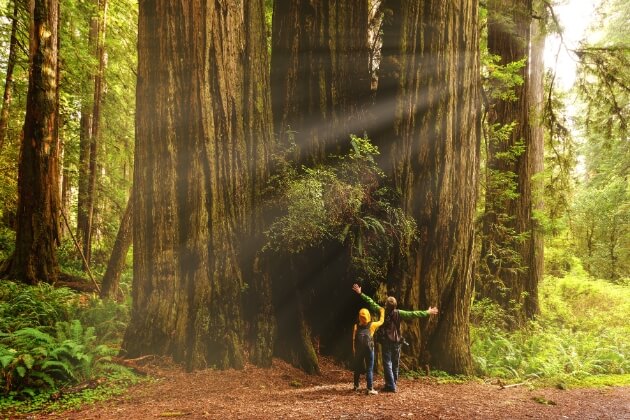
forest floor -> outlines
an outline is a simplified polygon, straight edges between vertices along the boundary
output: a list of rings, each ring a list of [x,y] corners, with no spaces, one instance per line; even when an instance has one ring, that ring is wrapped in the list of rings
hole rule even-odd
[[[630,419],[630,387],[616,387],[581,389],[531,388],[525,385],[503,388],[495,382],[439,383],[436,378],[400,379],[398,392],[366,395],[364,375],[361,379],[361,391],[352,391],[352,372],[322,357],[320,375],[308,375],[279,360],[274,360],[272,369],[264,369],[248,366],[243,370],[214,371],[210,370],[187,373],[176,367],[153,364],[147,367],[155,379],[132,386],[125,394],[108,401],[86,406],[77,410],[51,414],[31,414],[25,417],[31,419],[55,418],[72,419],[144,419],[167,418],[202,419],[266,419],[285,418],[308,419],[388,419],[401,418],[434,419]],[[377,389],[383,385],[382,377],[376,374],[375,383]]]

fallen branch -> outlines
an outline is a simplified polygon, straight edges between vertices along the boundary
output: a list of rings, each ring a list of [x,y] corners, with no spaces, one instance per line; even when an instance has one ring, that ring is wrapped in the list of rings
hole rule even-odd
[[[498,386],[499,384],[500,389],[504,389],[516,387],[528,384],[528,382],[525,382],[514,384],[505,385],[501,382],[499,382]]]
[[[52,394],[49,399],[52,401],[55,401],[66,395],[74,394],[79,393],[87,389],[94,389],[105,383],[107,381],[103,378],[96,378],[84,382],[70,387],[65,387]]]
[[[156,356],[154,355],[146,355],[137,358],[131,359],[123,359],[129,362],[135,363],[140,362],[149,359],[155,360]]]
[[[100,288],[93,275],[90,269],[89,264],[86,259],[79,245],[72,232],[72,230],[69,224],[65,214],[63,210],[61,210],[61,214],[75,246],[81,256],[86,268],[87,272],[95,287],[100,294]]]
[[[136,373],[143,376],[149,376],[150,370],[144,368],[136,365],[134,361],[136,360],[145,358],[150,356],[146,356],[136,359],[126,359],[119,357],[113,357],[112,362],[123,366],[128,368],[132,370]]]

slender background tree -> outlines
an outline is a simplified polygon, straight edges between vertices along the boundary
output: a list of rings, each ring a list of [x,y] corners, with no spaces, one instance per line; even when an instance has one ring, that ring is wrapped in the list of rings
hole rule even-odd
[[[59,5],[57,0],[36,0],[31,3],[30,70],[26,115],[23,129],[18,178],[18,197],[15,250],[12,256],[6,261],[2,270],[5,276],[32,284],[42,281],[54,283],[58,275],[58,265],[56,251],[59,241],[59,175],[58,108],[58,21]]]
[[[481,261],[482,278],[480,286],[480,294],[497,302],[510,314],[510,322],[514,328],[523,324],[526,319],[530,319],[538,312],[537,286],[542,274],[541,267],[542,249],[534,231],[532,181],[534,173],[540,170],[540,154],[542,149],[534,141],[540,142],[540,133],[533,137],[532,119],[536,119],[536,108],[540,108],[540,61],[539,40],[534,40],[535,54],[530,58],[532,15],[532,2],[519,0],[509,3],[492,1],[488,5],[488,52],[498,58],[498,64],[502,66],[513,66],[520,83],[513,84],[513,91],[491,97],[488,112],[490,136],[487,152],[487,166],[490,177],[486,183],[482,238]],[[532,78],[536,78],[535,91],[531,88]],[[531,99],[537,100],[533,105]]]

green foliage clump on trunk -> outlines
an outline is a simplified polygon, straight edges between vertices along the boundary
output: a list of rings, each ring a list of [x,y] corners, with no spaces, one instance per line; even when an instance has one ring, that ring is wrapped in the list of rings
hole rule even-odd
[[[287,164],[281,175],[275,178],[276,187],[281,191],[279,199],[284,214],[276,219],[267,232],[267,249],[296,253],[315,247],[327,241],[336,241],[346,246],[350,254],[352,272],[374,283],[385,278],[387,267],[381,261],[389,261],[393,252],[403,252],[416,235],[415,221],[406,215],[402,209],[394,206],[395,193],[383,185],[385,176],[374,160],[379,150],[366,138],[351,136],[351,149],[347,155],[331,156],[326,163],[312,168],[307,167],[295,168]]]

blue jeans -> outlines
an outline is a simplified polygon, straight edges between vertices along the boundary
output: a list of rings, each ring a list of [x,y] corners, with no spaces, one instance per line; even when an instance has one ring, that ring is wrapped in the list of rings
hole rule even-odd
[[[357,387],[359,386],[359,382],[360,374],[365,370],[367,385],[367,389],[373,389],[373,377],[374,355],[374,349],[364,349],[362,350],[357,350],[357,353],[355,354],[354,377],[354,386]]]
[[[384,373],[385,385],[385,390],[396,391],[396,384],[398,377],[401,344],[387,341],[382,346],[382,357]]]

